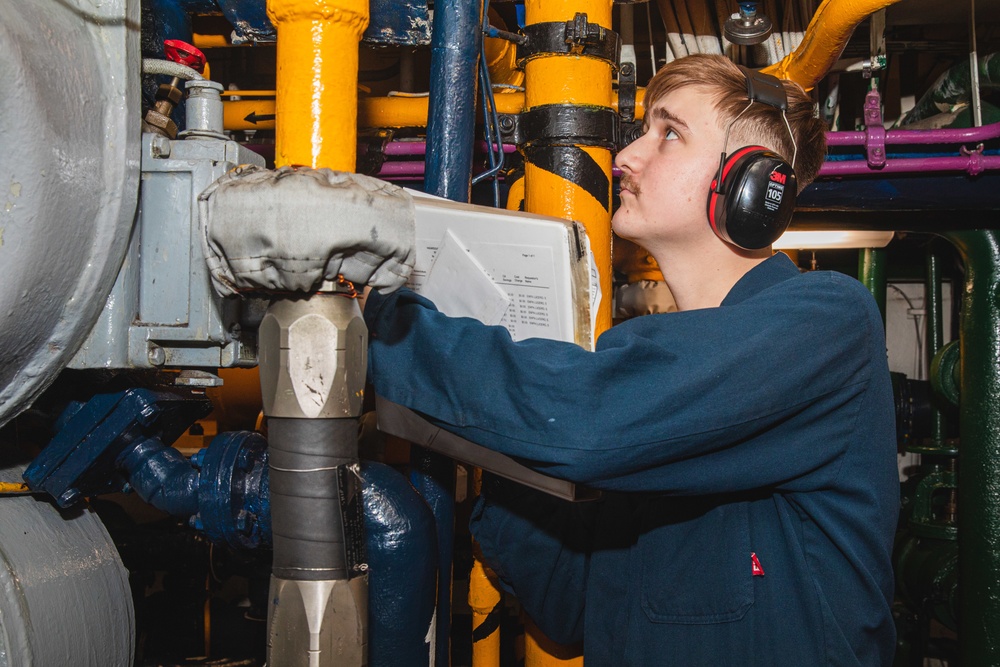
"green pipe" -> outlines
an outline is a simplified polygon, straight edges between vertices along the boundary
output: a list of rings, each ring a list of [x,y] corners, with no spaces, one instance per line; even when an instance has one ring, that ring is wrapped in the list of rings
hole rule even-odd
[[[944,72],[901,121],[898,126],[903,127],[909,124],[944,112],[961,103],[967,103],[971,100],[972,81],[970,60],[966,58]],[[1000,52],[978,57],[979,84],[981,88],[994,88],[1000,85]]]
[[[961,400],[960,411],[961,452],[959,456],[959,541],[960,619],[959,644],[963,665],[1000,666],[1000,363],[1000,304],[996,298],[1000,282],[1000,233],[989,230],[969,230],[942,233],[960,251],[965,264],[965,280],[960,327]]]
[[[858,278],[872,294],[879,308],[884,325],[886,317],[886,294],[887,290],[886,271],[886,252],[884,248],[866,248],[859,251],[859,259]]]
[[[927,342],[927,362],[928,378],[932,361],[943,345],[943,319],[941,293],[941,278],[939,258],[932,250],[927,253],[927,266],[925,308],[927,315],[927,328],[926,332]],[[934,405],[931,410],[931,437],[934,445],[941,445],[945,438],[945,427],[944,416],[941,410]]]

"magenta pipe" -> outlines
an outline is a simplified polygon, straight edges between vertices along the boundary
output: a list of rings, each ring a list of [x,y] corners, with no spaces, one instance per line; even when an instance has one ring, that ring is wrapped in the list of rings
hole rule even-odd
[[[915,130],[888,130],[885,137],[885,144],[944,144],[970,142],[983,142],[1000,137],[1000,122],[979,127],[955,129]],[[827,146],[864,146],[866,138],[866,133],[862,131],[844,131],[840,132],[826,132]]]
[[[385,145],[384,152],[384,156],[423,156],[426,152],[426,143],[422,141],[391,141]]]
[[[950,171],[963,171],[975,176],[986,170],[1000,169],[1000,156],[969,155],[964,156],[917,158],[890,158],[882,169],[872,169],[865,160],[833,161],[824,162],[817,176],[825,177]],[[421,177],[424,173],[424,163],[417,161],[385,162],[378,176],[382,178]],[[621,170],[614,166],[612,173],[613,178],[620,178]]]
[[[965,171],[974,176],[986,170],[1000,169],[1000,156],[986,156],[974,154],[967,156],[917,158],[901,158],[889,159],[884,167],[877,169],[872,169],[865,160],[835,161],[825,161],[819,172],[819,176],[839,176],[889,174],[922,172]]]
[[[422,161],[416,160],[412,161],[384,162],[378,174],[379,177],[402,177],[406,176],[419,177],[423,176],[425,172],[425,163]]]
[[[426,146],[425,142],[415,141],[392,141],[385,145],[384,155],[389,157],[425,155],[426,150]],[[503,151],[507,154],[513,153],[517,151],[517,146],[514,144],[503,144]],[[487,144],[484,140],[476,143],[476,149],[481,152],[487,151]]]

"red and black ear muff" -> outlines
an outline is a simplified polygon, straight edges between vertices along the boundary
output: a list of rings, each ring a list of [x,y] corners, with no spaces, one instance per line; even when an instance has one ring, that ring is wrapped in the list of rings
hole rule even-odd
[[[723,240],[744,249],[754,250],[768,247],[784,232],[790,222],[795,205],[797,186],[793,168],[777,154],[759,145],[739,149],[724,159],[712,185],[708,203],[708,218],[714,232]]]

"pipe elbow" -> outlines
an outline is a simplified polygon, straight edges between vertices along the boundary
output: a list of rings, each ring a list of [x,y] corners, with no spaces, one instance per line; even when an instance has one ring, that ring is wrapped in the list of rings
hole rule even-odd
[[[900,0],[824,0],[818,8],[807,28],[805,36],[798,48],[776,64],[762,69],[764,73],[793,81],[808,91],[823,78],[839,57],[856,27],[870,15],[895,3]]]
[[[198,512],[198,488],[199,474],[182,454],[172,447],[166,446],[157,439],[148,439],[137,445],[120,460],[120,466],[126,473],[130,485],[143,500],[161,510],[175,516],[189,516]]]

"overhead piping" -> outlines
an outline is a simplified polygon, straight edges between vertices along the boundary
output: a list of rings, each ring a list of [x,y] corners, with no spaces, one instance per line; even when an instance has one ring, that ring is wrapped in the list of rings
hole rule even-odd
[[[806,29],[805,37],[798,48],[779,62],[760,71],[780,78],[792,80],[807,90],[813,88],[827,73],[839,57],[857,25],[873,13],[894,4],[900,0],[823,0]]]

